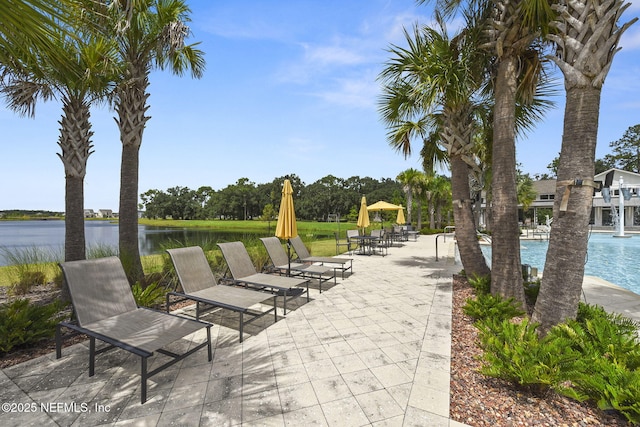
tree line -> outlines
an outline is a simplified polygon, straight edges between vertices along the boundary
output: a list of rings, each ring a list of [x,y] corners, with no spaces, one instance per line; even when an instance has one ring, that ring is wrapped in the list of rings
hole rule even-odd
[[[279,209],[282,187],[285,179],[290,179],[294,192],[294,201],[297,219],[324,221],[333,220],[356,220],[362,196],[365,196],[369,204],[382,200],[407,206],[408,194],[412,196],[418,206],[428,205],[430,209],[425,209],[425,213],[437,213],[438,223],[432,224],[432,228],[442,223],[448,216],[450,201],[450,193],[442,181],[448,183],[447,178],[433,179],[420,188],[420,194],[413,196],[419,186],[419,182],[414,176],[409,190],[401,172],[397,180],[389,178],[376,179],[369,177],[352,176],[346,179],[328,175],[310,184],[306,184],[295,174],[279,177],[268,183],[257,184],[249,179],[244,177],[217,191],[209,186],[203,186],[193,190],[189,188],[177,186],[164,190],[152,189],[140,194],[145,218],[168,218],[188,220],[226,219],[241,220],[262,219],[273,220]],[[422,213],[417,220],[422,221]]]

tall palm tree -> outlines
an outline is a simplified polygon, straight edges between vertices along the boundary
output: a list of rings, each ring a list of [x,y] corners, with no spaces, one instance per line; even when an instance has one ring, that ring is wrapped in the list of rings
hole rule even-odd
[[[184,0],[148,0],[120,1],[112,0],[109,6],[115,29],[114,36],[119,46],[120,55],[125,68],[121,81],[116,90],[115,106],[122,147],[120,199],[119,204],[119,249],[121,259],[131,283],[144,279],[138,244],[138,194],[139,152],[146,123],[151,118],[146,115],[150,72],[155,67],[162,69],[168,68],[173,74],[181,75],[190,70],[193,78],[200,78],[205,70],[204,52],[196,48],[196,44],[186,45],[185,40],[190,34],[190,30],[186,23],[190,21],[190,10]]]
[[[492,9],[490,41],[497,64],[494,91],[495,95],[493,148],[492,159],[492,224],[492,293],[514,298],[521,302],[525,300],[521,269],[519,233],[515,142],[516,138],[516,106],[519,89],[524,90],[533,96],[542,68],[534,43],[539,36],[542,26],[547,23],[551,14],[547,0],[498,0]]]
[[[478,39],[473,31],[466,30],[450,39],[443,22],[439,21],[439,31],[428,27],[414,28],[413,37],[405,31],[408,48],[394,46],[389,50],[393,56],[379,77],[384,81],[381,113],[390,130],[388,137],[392,146],[406,153],[410,152],[410,140],[415,137],[422,137],[424,141],[433,141],[441,148],[430,152],[446,151],[451,165],[453,203],[457,239],[462,263],[468,275],[488,276],[489,271],[477,239],[470,200],[469,175],[471,169],[477,167],[473,155],[474,112],[481,106],[473,100],[479,97],[479,90],[482,85],[482,55],[476,44]]]
[[[84,180],[89,156],[93,153],[91,139],[90,106],[97,101],[103,101],[113,87],[116,69],[115,45],[96,33],[83,31],[82,28],[96,28],[92,25],[87,25],[87,19],[97,16],[87,9],[76,9],[74,14],[78,28],[72,38],[63,30],[51,36],[49,52],[59,58],[64,58],[67,65],[64,69],[58,67],[58,62],[48,62],[52,55],[36,55],[37,62],[15,60],[22,65],[6,77],[1,91],[6,97],[9,108],[23,115],[34,116],[36,103],[40,98],[44,101],[55,98],[62,102],[63,115],[60,121],[60,135],[57,141],[62,153],[58,155],[64,165],[65,177],[65,261],[84,259],[86,255],[84,221]]]
[[[438,11],[446,15],[452,15],[463,2],[467,8],[466,13],[477,13],[487,30],[488,40],[485,45],[494,57],[494,76],[492,89],[494,97],[491,178],[491,224],[493,248],[492,259],[491,292],[524,302],[521,270],[517,196],[515,143],[518,125],[517,104],[518,98],[526,104],[533,103],[543,70],[543,64],[539,59],[539,49],[535,43],[546,30],[553,13],[547,0],[473,0],[465,3],[460,0],[438,0]],[[525,126],[531,118],[524,115],[519,118]],[[426,3],[430,0],[418,0],[418,3]]]
[[[545,272],[532,318],[541,324],[541,331],[546,332],[554,325],[570,318],[575,318],[583,282],[584,266],[588,242],[588,227],[591,211],[593,189],[591,185],[595,170],[595,158],[601,90],[617,50],[622,33],[639,18],[635,18],[620,26],[618,22],[630,3],[624,4],[623,0],[576,0],[569,2],[558,2],[559,18],[554,24],[557,32],[549,37],[557,44],[557,54],[550,57],[560,68],[564,76],[566,99],[562,144],[557,175],[558,180],[554,205],[554,214],[545,266]]]
[[[412,215],[413,197],[416,187],[419,183],[420,179],[422,179],[422,173],[414,168],[410,168],[397,175],[396,180],[399,181],[402,186],[406,196],[407,212],[407,222],[412,224]]]

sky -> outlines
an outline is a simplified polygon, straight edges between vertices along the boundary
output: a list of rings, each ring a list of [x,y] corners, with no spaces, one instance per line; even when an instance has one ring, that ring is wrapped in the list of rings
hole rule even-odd
[[[140,152],[139,194],[151,189],[163,191],[178,186],[194,190],[207,185],[218,191],[244,177],[257,184],[272,182],[274,178],[294,173],[307,185],[331,174],[342,179],[352,177],[393,178],[408,168],[422,169],[418,154],[406,158],[391,148],[386,138],[387,131],[378,114],[380,85],[376,78],[390,57],[387,50],[392,44],[404,46],[403,28],[433,22],[430,6],[418,6],[414,0],[186,0],[191,9],[192,42],[201,41],[200,48],[205,52],[206,70],[202,79],[192,79],[189,74],[179,77],[167,71],[154,71],[150,78],[149,116]],[[35,119],[21,117],[6,108],[6,103],[0,98],[0,210],[16,209],[64,211],[64,168],[57,155],[61,104],[54,101],[37,105]],[[602,92],[597,151],[597,159],[610,152],[609,143],[620,138],[626,129],[640,122],[640,23],[634,24],[624,34]],[[113,111],[105,104],[92,108],[94,154],[89,157],[85,182],[85,208],[118,210],[121,145]],[[517,141],[517,159],[524,173],[548,173],[547,166],[560,151],[564,105],[563,83],[558,73],[556,105],[536,127]],[[640,0],[633,0],[621,22],[640,15]],[[419,153],[421,143],[413,142],[414,153]]]

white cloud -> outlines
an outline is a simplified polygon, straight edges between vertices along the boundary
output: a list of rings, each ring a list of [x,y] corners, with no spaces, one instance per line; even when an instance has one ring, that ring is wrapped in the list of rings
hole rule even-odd
[[[347,107],[371,109],[376,108],[376,102],[379,91],[379,87],[375,81],[374,77],[365,75],[361,78],[349,78],[337,79],[334,86],[325,91],[313,93],[312,95],[324,100],[327,103],[345,106]]]

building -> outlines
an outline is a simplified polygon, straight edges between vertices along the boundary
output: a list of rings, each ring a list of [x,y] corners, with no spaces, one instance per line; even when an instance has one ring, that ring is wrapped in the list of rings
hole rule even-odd
[[[97,217],[100,218],[113,218],[114,216],[113,211],[110,209],[99,209],[98,212]]]
[[[591,222],[594,226],[614,226],[617,222],[617,217],[620,205],[620,198],[622,193],[625,227],[640,227],[640,174],[616,169],[611,169],[595,176],[594,180],[603,182],[603,186],[609,183],[610,191],[610,200],[606,200],[603,194],[606,196],[606,191],[602,192],[596,192],[593,199],[593,204]]]
[[[623,206],[625,228],[640,228],[640,174],[618,169],[610,169],[594,176],[594,181],[600,181],[603,187],[609,188],[610,199],[603,197],[603,192],[599,191],[594,192],[590,224],[595,227],[612,228],[617,224],[617,217],[620,206],[620,186],[622,181]],[[533,183],[537,196],[531,205],[530,210],[533,210],[533,215],[524,213],[521,209],[519,214],[522,225],[529,226],[546,225],[547,216],[551,218],[555,198],[556,186],[556,180],[540,180]],[[480,224],[484,224],[485,199],[483,194],[481,211]]]

